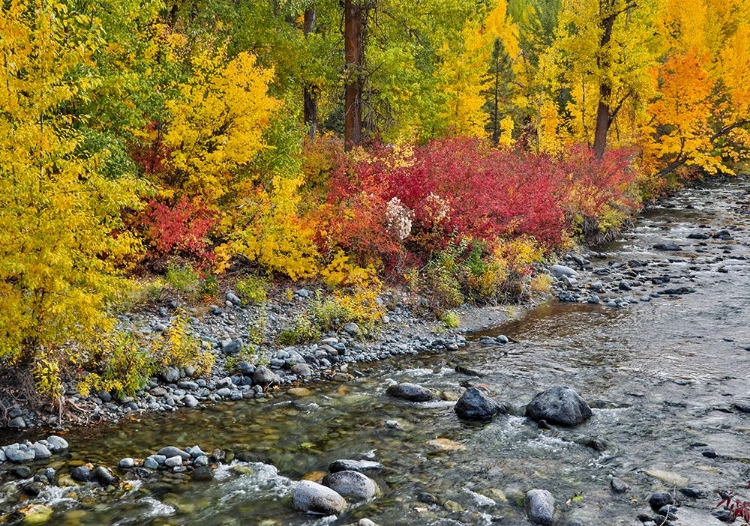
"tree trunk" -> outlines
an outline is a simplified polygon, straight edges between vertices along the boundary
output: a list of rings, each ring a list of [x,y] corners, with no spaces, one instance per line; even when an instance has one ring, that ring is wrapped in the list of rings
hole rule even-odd
[[[345,149],[350,150],[361,142],[362,138],[361,116],[362,94],[362,60],[363,54],[362,31],[364,9],[354,0],[345,0],[345,32],[344,36],[345,44],[346,75],[345,88]]]
[[[600,81],[600,95],[598,105],[593,148],[596,159],[602,160],[606,146],[607,133],[612,121],[610,105],[611,87],[603,78]],[[607,48],[611,40],[614,24],[618,13],[609,12],[605,17],[601,19],[600,26],[602,30],[602,34],[599,45],[599,55],[597,58],[597,62],[600,72],[608,70],[611,66],[609,57],[607,53]],[[600,12],[603,16],[605,10],[611,10],[614,6],[613,0],[600,0]]]
[[[314,141],[316,136],[318,125],[318,103],[317,99],[318,91],[317,87],[305,84],[303,88],[304,106],[304,121],[308,129],[309,138]],[[304,23],[303,32],[306,37],[315,30],[316,12],[315,7],[308,7],[304,13]]]
[[[607,135],[611,122],[610,108],[607,102],[611,94],[611,86],[604,84],[600,84],[600,97],[597,110],[596,124],[593,148],[596,159],[602,160],[606,146]]]

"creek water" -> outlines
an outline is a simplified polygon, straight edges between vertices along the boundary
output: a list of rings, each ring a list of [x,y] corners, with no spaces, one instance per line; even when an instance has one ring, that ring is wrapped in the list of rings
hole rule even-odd
[[[733,405],[750,400],[750,258],[750,216],[741,207],[749,202],[750,179],[738,178],[684,191],[646,213],[623,239],[604,248],[609,259],[593,260],[595,268],[636,259],[647,264],[649,271],[671,276],[670,286],[690,286],[695,293],[660,297],[621,308],[550,301],[518,319],[491,330],[490,335],[507,334],[518,343],[482,346],[477,337],[461,351],[390,360],[357,368],[366,376],[345,384],[325,383],[310,385],[311,395],[300,399],[282,393],[265,403],[226,403],[205,409],[144,416],[115,425],[72,430],[65,438],[72,444],[67,459],[115,466],[122,457],[143,458],[166,444],[248,452],[229,466],[220,468],[212,482],[196,482],[174,475],[134,483],[130,491],[105,493],[78,488],[75,495],[51,488],[26,503],[45,502],[55,510],[50,524],[288,525],[353,524],[365,516],[382,525],[528,525],[522,501],[525,492],[535,487],[550,490],[558,504],[558,524],[636,525],[638,513],[650,513],[647,498],[656,490],[672,491],[682,501],[675,524],[701,526],[721,523],[710,514],[719,499],[716,488],[733,488],[741,496],[750,472],[750,416]],[[376,478],[383,494],[372,502],[351,506],[340,518],[317,518],[294,511],[290,502],[293,482],[341,458],[373,458],[386,467]],[[439,391],[455,392],[461,384],[483,384],[496,399],[518,409],[483,425],[459,422],[450,402],[408,403],[385,396],[386,379],[415,382]],[[576,428],[542,429],[522,416],[523,407],[537,393],[556,385],[572,386],[593,407],[594,418]],[[729,227],[732,239],[687,240],[688,233],[714,231]],[[613,475],[631,485],[627,494],[616,494],[609,488]],[[654,243],[682,244],[684,250],[666,253],[653,250]],[[683,497],[677,490],[688,486],[706,494],[701,499]],[[455,372],[455,363],[481,372],[481,379]],[[449,451],[429,443],[436,438],[448,439]],[[5,444],[31,435],[12,435]],[[703,456],[710,449],[717,457]]]

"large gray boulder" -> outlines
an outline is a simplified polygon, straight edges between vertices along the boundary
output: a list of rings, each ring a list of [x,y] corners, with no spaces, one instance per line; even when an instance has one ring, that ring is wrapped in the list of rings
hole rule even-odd
[[[453,409],[459,417],[466,420],[481,421],[489,421],[497,414],[501,412],[505,412],[503,407],[494,400],[475,387],[469,387],[459,399]]]
[[[347,470],[328,474],[323,480],[323,484],[332,489],[344,497],[356,500],[371,500],[378,494],[378,488],[374,481],[365,475],[357,471],[351,471]]]
[[[393,384],[387,388],[386,393],[390,396],[416,402],[423,402],[432,400],[434,396],[431,390],[416,384],[410,383]]]
[[[555,499],[549,491],[540,489],[532,489],[526,493],[524,501],[526,512],[529,519],[532,523],[544,526],[552,526],[554,523],[555,503]]]
[[[549,273],[553,277],[557,278],[566,277],[577,277],[578,273],[573,269],[569,267],[562,265],[553,265],[550,269]]]
[[[567,387],[557,386],[536,395],[526,407],[526,416],[536,421],[544,420],[549,423],[566,426],[574,426],[587,420],[593,415],[589,406],[574,390]]]
[[[293,493],[293,506],[298,510],[309,513],[323,515],[338,515],[346,508],[347,504],[344,498],[338,493],[332,489],[317,483],[310,481],[300,481],[295,486]]]

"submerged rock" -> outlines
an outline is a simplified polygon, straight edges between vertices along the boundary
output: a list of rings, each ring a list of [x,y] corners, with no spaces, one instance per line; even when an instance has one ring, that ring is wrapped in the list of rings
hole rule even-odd
[[[330,464],[329,470],[332,474],[340,471],[355,471],[360,472],[381,471],[384,467],[381,463],[367,460],[356,460],[340,459],[342,460],[337,460]]]
[[[460,419],[476,421],[489,421],[497,414],[501,412],[506,412],[503,407],[491,398],[475,387],[471,387],[462,395],[454,407],[454,410]]]
[[[683,250],[681,246],[674,243],[658,243],[653,246],[654,249],[664,251],[679,251]]]
[[[337,492],[342,496],[358,500],[369,500],[374,498],[378,492],[378,488],[374,481],[365,475],[357,471],[350,471],[341,471],[327,475],[323,480],[323,484]]]
[[[389,395],[394,397],[416,402],[423,402],[433,400],[433,394],[431,390],[416,384],[410,383],[402,383],[389,386],[386,392]]]
[[[593,414],[588,404],[574,390],[567,387],[557,386],[536,395],[526,407],[526,416],[536,421],[544,420],[549,423],[567,426],[573,426],[588,420]]]
[[[332,489],[320,484],[310,481],[302,481],[296,483],[293,493],[293,504],[296,509],[308,513],[324,515],[338,515],[346,508],[347,504],[344,498],[338,493]]]
[[[526,493],[524,501],[526,512],[529,519],[532,523],[544,526],[550,526],[554,524],[555,503],[555,499],[549,491],[540,489],[532,489]]]

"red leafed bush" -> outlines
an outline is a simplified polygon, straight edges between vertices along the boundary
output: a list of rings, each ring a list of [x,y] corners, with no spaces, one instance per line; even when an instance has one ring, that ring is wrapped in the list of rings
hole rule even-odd
[[[575,147],[563,158],[519,152],[499,151],[476,139],[447,137],[407,151],[402,148],[376,146],[358,161],[335,168],[329,183],[327,202],[321,221],[326,247],[338,246],[365,259],[379,257],[390,269],[397,262],[408,260],[425,262],[434,253],[445,248],[453,240],[464,238],[491,241],[498,237],[533,236],[544,248],[553,248],[563,241],[577,216],[597,217],[614,204],[623,205],[636,173],[630,169],[631,151],[609,152],[603,161],[596,161],[586,147]]]
[[[146,237],[157,256],[181,255],[188,257],[194,257],[204,262],[210,260],[212,255],[209,249],[210,242],[209,235],[218,222],[215,212],[207,208],[202,202],[200,196],[190,200],[184,196],[172,203],[162,203],[152,200],[145,210],[142,221]]]

